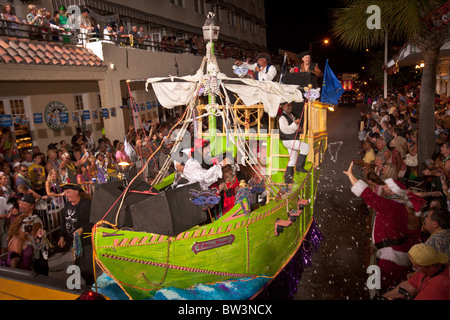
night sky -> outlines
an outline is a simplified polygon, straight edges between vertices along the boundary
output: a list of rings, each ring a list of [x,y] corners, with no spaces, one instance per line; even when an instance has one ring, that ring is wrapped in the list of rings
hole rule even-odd
[[[266,11],[267,35],[268,48],[272,53],[277,54],[279,49],[283,49],[297,53],[309,50],[309,43],[325,39],[330,39],[330,44],[326,46],[316,43],[312,48],[313,61],[319,63],[319,66],[323,71],[327,58],[334,73],[351,72],[357,72],[361,70],[361,66],[365,64],[365,53],[352,51],[338,44],[336,40],[332,38],[331,31],[331,9],[339,6],[339,1],[334,0],[292,1],[287,1],[265,0]]]

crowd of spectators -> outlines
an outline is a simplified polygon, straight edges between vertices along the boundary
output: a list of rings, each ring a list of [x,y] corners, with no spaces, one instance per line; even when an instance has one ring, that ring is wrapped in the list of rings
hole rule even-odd
[[[167,123],[151,126],[146,123],[143,129],[134,130],[131,126],[123,141],[116,140],[112,142],[105,135],[95,141],[89,131],[84,131],[78,128],[70,141],[63,140],[49,144],[46,150],[42,150],[37,146],[18,150],[9,128],[4,128],[1,133],[0,152],[0,256],[8,253],[8,231],[14,221],[21,213],[19,206],[20,199],[26,194],[36,202],[36,209],[42,221],[47,232],[55,231],[58,227],[57,223],[60,219],[58,209],[62,209],[66,201],[61,186],[66,183],[76,183],[82,186],[88,194],[92,195],[95,189],[95,185],[126,178],[118,169],[119,163],[126,162],[132,169],[126,175],[136,174],[150,156],[160,145],[162,141],[168,134],[171,123]],[[146,168],[142,178],[149,182],[155,177],[158,170],[165,160],[165,155],[169,153],[171,145],[171,139],[167,139],[153,159]],[[52,222],[53,231],[50,226],[48,222]]]
[[[417,145],[419,102],[420,88],[414,84],[402,89],[390,92],[385,100],[381,92],[373,91],[366,94],[367,111],[362,111],[358,126],[361,150],[345,173],[352,183],[352,192],[363,199],[371,212],[368,221],[372,236],[370,254],[381,270],[381,296],[390,299],[408,298],[423,299],[449,299],[449,287],[448,256],[450,256],[450,196],[449,192],[450,182],[450,134],[449,117],[450,100],[444,95],[436,95],[435,134],[435,151],[431,159],[418,164],[417,155]],[[426,254],[434,256],[419,264],[415,256]],[[427,284],[433,279],[441,279],[429,286],[417,285],[417,278]],[[419,165],[423,171],[419,177]]]
[[[66,44],[83,44],[87,42],[100,40],[112,42],[119,45],[153,50],[162,52],[183,53],[190,53],[196,55],[204,55],[206,51],[206,44],[202,35],[193,35],[188,38],[177,38],[177,36],[163,36],[162,39],[154,38],[145,26],[132,25],[131,30],[126,30],[125,26],[119,23],[109,22],[102,28],[89,14],[89,9],[83,9],[76,22],[68,13],[65,7],[61,6],[58,11],[50,12],[45,8],[38,8],[31,3],[28,7],[29,12],[25,18],[21,19],[12,13],[10,4],[4,4],[0,18],[0,35],[6,35],[16,37],[23,37],[40,40],[62,42]],[[226,59],[230,58],[245,61],[255,57],[256,53],[253,49],[245,48],[239,45],[218,40],[214,49],[216,56]],[[75,26],[80,26],[76,30]]]

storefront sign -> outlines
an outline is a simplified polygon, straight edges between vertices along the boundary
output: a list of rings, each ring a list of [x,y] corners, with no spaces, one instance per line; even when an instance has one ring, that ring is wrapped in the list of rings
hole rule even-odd
[[[61,112],[60,114],[60,118],[61,122],[65,122],[68,123],[69,121],[69,113],[67,112]]]
[[[0,126],[3,127],[11,127],[12,125],[12,116],[10,115],[0,115]]]
[[[88,110],[84,110],[82,115],[84,120],[89,120],[90,118],[90,111]]]
[[[64,104],[60,102],[54,101],[52,101],[46,106],[44,114],[45,120],[47,125],[51,130],[56,131],[62,131],[67,126],[68,122],[69,121],[63,121],[62,118],[62,113],[67,113],[67,110]]]
[[[42,124],[43,122],[43,114],[41,113],[34,113],[33,117],[34,119],[34,123],[37,124]]]
[[[107,108],[103,108],[102,111],[102,117],[105,118],[109,118],[109,110]]]

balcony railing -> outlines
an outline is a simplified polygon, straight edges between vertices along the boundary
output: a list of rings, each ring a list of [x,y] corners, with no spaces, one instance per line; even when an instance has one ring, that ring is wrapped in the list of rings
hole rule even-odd
[[[119,46],[130,47],[143,50],[184,54],[205,55],[206,51],[204,42],[196,46],[191,46],[188,40],[186,43],[173,43],[161,41],[153,41],[149,39],[140,39],[131,35],[121,36],[108,36],[103,34],[103,32],[84,33],[77,30],[64,29],[54,25],[45,26],[43,27],[30,25],[22,23],[18,23],[0,19],[0,36],[13,38],[57,42],[64,44],[79,45],[84,45],[89,42],[102,41],[112,43]],[[216,47],[215,53],[218,58],[225,59],[229,59],[246,60],[255,56],[258,53],[250,49],[240,48],[234,44],[221,42]]]

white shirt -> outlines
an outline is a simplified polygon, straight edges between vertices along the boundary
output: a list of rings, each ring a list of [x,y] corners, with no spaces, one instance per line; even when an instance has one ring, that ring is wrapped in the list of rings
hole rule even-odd
[[[298,129],[298,125],[294,122],[293,121],[291,125],[289,125],[287,120],[285,117],[281,116],[279,119],[279,125],[281,132],[287,135],[296,133]],[[282,113],[286,115],[286,116],[290,116],[284,112]],[[295,118],[291,115],[290,117],[293,119]]]
[[[259,73],[258,71],[258,80],[261,81],[272,81],[275,77],[277,73],[277,72],[276,68],[272,65],[270,66],[266,66],[262,71],[261,69]],[[249,65],[251,64],[244,63],[243,65],[247,68],[252,71],[256,71],[255,70],[258,65],[259,64],[255,64]]]
[[[114,40],[112,35],[111,37],[110,35],[108,34],[113,33],[112,28],[110,32],[107,28],[108,27],[105,27],[103,33],[104,37],[102,38],[107,41],[111,41]]]
[[[91,151],[95,148],[95,142],[92,136],[88,137],[86,137],[87,143],[87,148],[90,152]]]
[[[215,165],[207,170],[202,168],[200,163],[196,159],[190,158],[186,163],[184,167],[183,174],[185,178],[189,181],[189,185],[194,183],[199,182],[203,190],[207,190],[209,186],[216,182],[220,178],[222,178],[222,169],[220,165]]]

